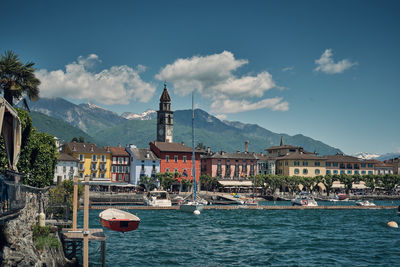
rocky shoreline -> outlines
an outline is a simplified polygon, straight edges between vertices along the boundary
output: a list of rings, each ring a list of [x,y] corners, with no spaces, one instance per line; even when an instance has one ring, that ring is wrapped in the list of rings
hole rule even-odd
[[[26,204],[17,217],[8,221],[3,224],[0,230],[1,239],[0,248],[2,255],[2,259],[1,266],[76,266],[76,263],[65,258],[61,241],[56,230],[52,235],[60,240],[60,246],[56,248],[44,248],[40,251],[34,246],[32,227],[37,221],[37,214],[39,214],[39,195],[35,193],[26,193]]]

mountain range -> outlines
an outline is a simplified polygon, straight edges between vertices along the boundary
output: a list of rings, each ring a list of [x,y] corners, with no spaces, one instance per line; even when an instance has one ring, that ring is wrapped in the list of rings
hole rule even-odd
[[[48,132],[67,142],[73,138],[81,136],[99,145],[119,145],[134,144],[140,147],[148,147],[149,142],[154,141],[156,137],[156,110],[147,110],[140,114],[126,112],[121,115],[89,103],[76,105],[62,98],[42,98],[37,101],[28,103],[31,110],[33,124],[39,131]],[[285,144],[300,146],[311,152],[316,152],[322,155],[341,153],[341,150],[330,146],[322,142],[300,134],[294,135],[280,134],[272,132],[256,124],[248,124],[240,122],[222,121],[206,112],[200,109],[195,109],[195,144],[202,143],[205,147],[209,146],[213,152],[222,150],[227,152],[244,151],[244,141],[249,140],[249,151],[256,152],[265,152],[266,147],[278,145],[283,136]],[[174,115],[174,142],[183,142],[191,147],[191,132],[192,110],[175,110]]]

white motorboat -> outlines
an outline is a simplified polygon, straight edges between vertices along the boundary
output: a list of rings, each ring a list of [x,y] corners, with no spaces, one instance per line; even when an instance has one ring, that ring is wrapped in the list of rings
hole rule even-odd
[[[172,203],[169,195],[167,191],[158,190],[154,190],[147,193],[144,197],[144,201],[145,205],[149,206],[160,207],[168,207],[172,206]]]
[[[302,206],[318,206],[318,204],[312,196],[307,194],[303,194],[296,196],[296,198],[292,200],[292,204],[293,206],[297,205]]]
[[[368,201],[369,200],[360,200],[362,201],[357,201],[356,204],[358,206],[375,206],[377,205],[373,203]]]

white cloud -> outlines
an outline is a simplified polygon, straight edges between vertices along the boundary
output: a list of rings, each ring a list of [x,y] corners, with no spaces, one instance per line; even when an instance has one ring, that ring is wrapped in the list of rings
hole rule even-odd
[[[89,56],[85,57],[80,56],[77,61],[66,65],[65,70],[58,70],[50,71],[42,69],[36,72],[37,77],[41,80],[40,93],[41,97],[67,97],[75,99],[87,99],[108,105],[119,104],[129,104],[130,100],[145,102],[149,101],[152,97],[156,89],[152,84],[143,81],[139,75],[146,67],[139,65],[136,70],[126,65],[116,66],[112,66],[111,68],[102,70],[98,73],[93,73],[88,70],[101,61],[98,56],[94,54],[90,54]]]
[[[213,101],[211,105],[215,110],[219,103],[228,103],[227,101],[235,102],[235,99],[242,99],[255,97],[262,98],[266,92],[273,88],[279,88],[272,79],[272,75],[266,71],[261,72],[256,75],[246,75],[239,77],[232,73],[242,66],[249,63],[243,59],[235,59],[234,55],[228,51],[223,51],[222,53],[205,56],[194,56],[190,58],[178,59],[165,67],[154,77],[159,80],[165,80],[173,84],[175,93],[182,96],[186,95],[193,91],[197,90],[203,97],[209,98]],[[254,103],[246,102],[246,106],[250,106],[254,109],[264,108],[268,108],[272,110],[286,110],[284,109],[273,109],[273,106],[264,104],[271,100],[267,98],[261,101]],[[231,113],[243,111],[238,106],[233,109],[228,111],[223,111],[223,113]]]
[[[352,62],[347,59],[342,60],[335,63],[332,57],[333,56],[332,49],[326,49],[319,59],[315,60],[315,64],[319,65],[313,70],[315,71],[319,71],[323,72],[327,74],[335,74],[344,72],[345,70],[350,68],[358,64],[357,62]]]
[[[274,98],[270,98],[264,99],[260,101],[252,103],[246,100],[231,100],[227,99],[223,100],[218,100],[214,101],[211,105],[211,110],[216,113],[235,113],[239,112],[255,110],[259,109],[266,108],[270,109],[274,111],[285,111],[289,110],[289,103],[285,101],[280,97],[276,97]]]
[[[284,72],[291,71],[295,68],[292,66],[288,66],[290,67],[286,67],[281,70]]]

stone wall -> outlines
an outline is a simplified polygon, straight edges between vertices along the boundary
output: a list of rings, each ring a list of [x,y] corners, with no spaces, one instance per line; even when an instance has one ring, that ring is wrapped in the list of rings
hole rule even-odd
[[[39,196],[34,193],[26,193],[26,207],[20,211],[20,215],[16,218],[7,222],[3,226],[1,235],[2,239],[2,247],[1,247],[3,259],[1,265],[2,266],[71,266],[74,264],[64,257],[62,246],[58,248],[46,248],[41,251],[36,249],[32,238],[32,227],[37,221],[37,216],[39,212]],[[57,234],[54,235],[58,238]]]

